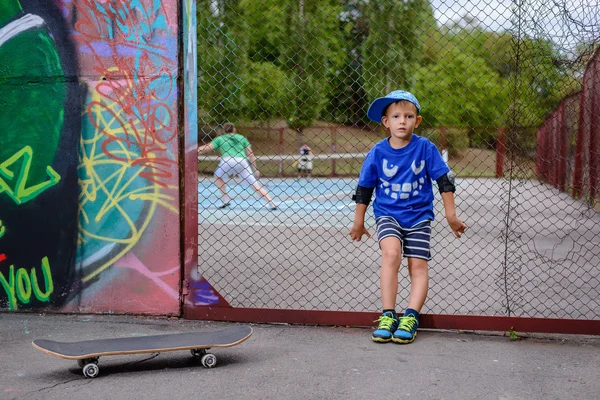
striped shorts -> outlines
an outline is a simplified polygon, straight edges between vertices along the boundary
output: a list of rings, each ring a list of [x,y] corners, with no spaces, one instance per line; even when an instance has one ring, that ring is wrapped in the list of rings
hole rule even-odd
[[[409,228],[402,228],[399,224],[393,217],[385,216],[377,218],[376,222],[377,226],[377,233],[379,243],[383,239],[390,236],[398,238],[401,242],[403,255],[407,258],[418,258],[427,260],[431,259],[430,245],[431,229],[431,221],[427,220],[419,223]]]

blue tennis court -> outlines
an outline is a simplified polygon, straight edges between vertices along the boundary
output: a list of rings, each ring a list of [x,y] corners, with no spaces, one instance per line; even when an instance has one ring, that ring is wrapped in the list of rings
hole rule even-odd
[[[353,219],[354,203],[351,198],[357,183],[357,178],[263,178],[259,181],[278,205],[280,209],[273,211],[269,210],[264,200],[247,184],[239,178],[231,179],[227,185],[228,193],[232,199],[231,205],[225,209],[217,209],[220,202],[220,192],[214,182],[214,178],[203,177],[199,181],[198,189],[199,197],[199,223],[209,223],[264,226],[273,225],[291,226],[299,224],[323,227],[350,228]]]

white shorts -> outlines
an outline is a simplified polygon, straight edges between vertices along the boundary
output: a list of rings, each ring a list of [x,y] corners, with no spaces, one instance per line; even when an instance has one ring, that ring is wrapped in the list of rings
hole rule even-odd
[[[313,167],[312,157],[303,156],[298,160],[297,169],[299,171],[312,171]]]
[[[221,159],[221,160],[214,174],[218,178],[224,179],[227,177],[231,177],[238,175],[245,180],[248,184],[253,185],[257,182],[257,180],[254,175],[251,167],[247,160],[243,158],[225,157]]]

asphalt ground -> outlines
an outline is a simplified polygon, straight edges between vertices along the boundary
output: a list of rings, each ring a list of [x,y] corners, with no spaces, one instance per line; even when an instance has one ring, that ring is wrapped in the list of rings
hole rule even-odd
[[[600,390],[600,337],[536,335],[514,340],[500,334],[446,331],[420,331],[416,341],[408,345],[371,343],[369,329],[361,328],[253,324],[253,336],[236,347],[210,350],[218,359],[217,367],[205,369],[186,350],[164,353],[100,357],[100,375],[94,379],[85,378],[75,362],[47,355],[33,348],[31,341],[40,338],[64,341],[72,341],[196,331],[211,331],[229,327],[233,324],[143,317],[99,315],[0,314],[0,399],[191,399],[345,399],[509,399],[544,400],[561,399],[596,400]]]

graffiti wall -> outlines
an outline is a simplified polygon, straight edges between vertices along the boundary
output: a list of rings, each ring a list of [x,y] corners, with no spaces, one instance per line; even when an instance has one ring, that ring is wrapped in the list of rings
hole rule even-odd
[[[188,138],[195,127],[195,112],[186,112],[183,108],[195,109],[195,99],[180,101],[179,97],[187,84],[195,88],[195,63],[184,68],[180,61],[179,19],[185,7],[177,0],[2,0],[0,6],[0,203],[0,310],[41,310],[72,312],[115,312],[158,314],[178,314],[180,306],[181,237],[180,206],[180,153],[196,142],[181,144],[180,137]],[[187,78],[178,86],[179,70],[189,73]]]

